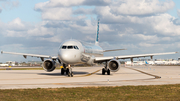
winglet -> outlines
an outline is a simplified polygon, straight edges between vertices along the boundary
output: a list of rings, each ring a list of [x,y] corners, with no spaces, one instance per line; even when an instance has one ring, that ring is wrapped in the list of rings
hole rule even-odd
[[[1,51],[1,54],[3,54],[3,51]]]

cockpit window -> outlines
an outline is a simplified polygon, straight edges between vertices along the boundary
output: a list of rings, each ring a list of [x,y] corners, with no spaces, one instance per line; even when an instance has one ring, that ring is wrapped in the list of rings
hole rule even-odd
[[[68,49],[73,49],[73,46],[68,46]]]
[[[80,49],[76,46],[63,46],[60,48],[65,49],[75,49],[79,50]]]
[[[67,46],[62,46],[62,49],[66,49]]]

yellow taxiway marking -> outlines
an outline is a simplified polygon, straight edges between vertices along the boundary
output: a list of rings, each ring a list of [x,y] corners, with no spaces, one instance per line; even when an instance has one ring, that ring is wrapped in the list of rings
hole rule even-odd
[[[159,76],[147,73],[140,70],[128,67],[125,67],[139,72],[140,72],[144,74],[149,75],[155,77],[155,79],[160,79],[162,77]]]
[[[100,69],[96,71],[91,73],[80,76],[74,76],[77,77],[84,77],[92,75],[100,71],[102,69]]]

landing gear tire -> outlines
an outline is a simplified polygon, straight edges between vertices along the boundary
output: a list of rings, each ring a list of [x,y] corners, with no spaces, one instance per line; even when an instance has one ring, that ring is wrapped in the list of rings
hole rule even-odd
[[[108,76],[109,74],[110,76],[110,70],[108,68],[107,71],[104,67],[102,70],[102,75],[105,75],[106,71]]]
[[[69,77],[71,77],[71,73],[69,71],[68,76]]]
[[[110,75],[110,70],[108,69],[107,71],[107,75]]]
[[[105,75],[105,69],[103,67],[102,71],[102,75]]]
[[[69,71],[68,67],[66,70],[66,75],[68,75]]]
[[[65,69],[61,68],[61,75],[64,75],[64,70]]]
[[[69,71],[68,76],[69,77],[73,77],[73,71],[71,74]]]
[[[73,71],[71,74],[71,77],[73,77]]]

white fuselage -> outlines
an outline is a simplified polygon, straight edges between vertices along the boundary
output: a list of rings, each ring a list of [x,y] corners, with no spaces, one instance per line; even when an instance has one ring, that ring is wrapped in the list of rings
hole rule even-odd
[[[90,65],[94,64],[94,57],[103,56],[103,49],[98,45],[84,45],[80,42],[76,40],[71,39],[66,41],[61,44],[58,52],[58,56],[59,60],[65,64],[69,65],[70,63],[70,65],[75,64],[88,64]]]

